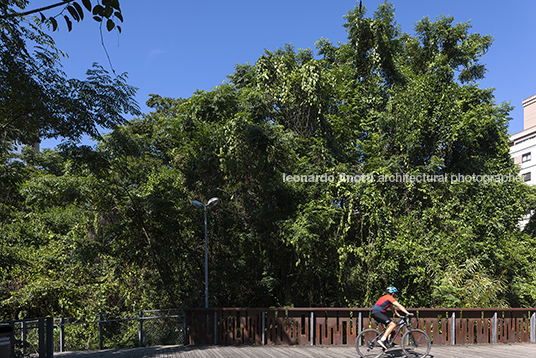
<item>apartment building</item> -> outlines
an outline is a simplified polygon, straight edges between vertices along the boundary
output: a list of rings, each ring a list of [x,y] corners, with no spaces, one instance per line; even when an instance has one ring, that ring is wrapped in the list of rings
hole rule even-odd
[[[536,183],[536,95],[535,95],[526,99],[522,102],[524,111],[524,126],[521,132],[511,135],[510,140],[510,154],[514,161],[514,163],[520,165],[520,173],[525,183],[532,184]]]
[[[522,102],[524,111],[524,124],[523,131],[510,136],[510,154],[513,159],[515,164],[519,165],[520,171],[523,181],[529,184],[536,184],[536,95],[535,95],[526,99]],[[530,218],[535,212],[529,210],[519,222],[520,229],[525,227],[528,223]]]

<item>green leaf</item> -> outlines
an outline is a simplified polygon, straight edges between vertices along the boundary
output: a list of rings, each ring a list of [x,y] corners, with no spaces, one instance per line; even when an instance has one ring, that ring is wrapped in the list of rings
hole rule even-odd
[[[112,7],[106,7],[103,12],[103,16],[107,18],[110,18],[113,14],[114,11]]]
[[[104,7],[100,5],[96,5],[93,9],[92,13],[93,15],[104,16]]]
[[[108,31],[110,31],[114,29],[115,25],[115,23],[110,19],[108,19],[106,25]]]
[[[102,22],[102,18],[98,16],[93,16],[93,19],[98,22]]]
[[[116,11],[114,15],[122,22],[123,22],[123,17],[121,13],[117,11]]]
[[[120,11],[120,5],[118,0],[103,0],[102,3],[104,6],[108,7],[108,6]]]
[[[49,19],[52,25],[53,29],[53,31],[56,31],[58,27],[58,25],[56,19],[54,17],[50,17]]]
[[[116,26],[117,29],[120,34],[122,31],[121,26]]]
[[[77,12],[73,6],[68,6],[67,9],[75,21],[76,20],[78,23],[80,20],[80,18]]]
[[[73,2],[73,5],[77,12],[80,18],[80,20],[83,20],[84,18],[84,12],[82,8],[79,4],[75,2],[74,4]]]
[[[120,5],[119,0],[112,0],[112,2],[111,6],[115,8],[116,10],[121,11],[120,9]]]
[[[69,33],[72,29],[72,23],[68,16],[65,15],[64,18],[66,22],[68,29]]]
[[[41,16],[40,20],[43,24],[46,20],[46,17],[41,13],[40,14],[40,18]]]
[[[92,7],[91,2],[90,0],[82,0],[82,2],[86,9],[91,12]]]

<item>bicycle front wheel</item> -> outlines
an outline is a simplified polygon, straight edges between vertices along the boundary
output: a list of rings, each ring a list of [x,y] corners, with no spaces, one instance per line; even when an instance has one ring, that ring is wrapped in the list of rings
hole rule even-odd
[[[427,356],[430,351],[431,347],[431,342],[429,337],[424,331],[417,329],[410,329],[403,335],[401,343],[401,347],[404,353],[407,357],[414,358],[423,358]]]
[[[376,342],[381,338],[381,334],[378,330],[374,329],[365,329],[357,336],[355,345],[358,355],[363,358],[379,358],[383,354],[383,350],[381,346]]]

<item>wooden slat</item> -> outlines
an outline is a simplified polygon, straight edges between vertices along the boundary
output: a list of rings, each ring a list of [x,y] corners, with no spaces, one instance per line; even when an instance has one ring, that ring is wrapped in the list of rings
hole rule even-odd
[[[296,316],[298,325],[297,332],[297,338],[298,336],[297,343],[299,345],[310,345],[310,312],[297,312]]]
[[[266,317],[266,326],[267,324],[266,337],[267,343],[268,345],[273,344],[275,344],[276,340],[276,334],[277,336],[275,325],[276,327],[276,318],[275,311],[268,311]]]

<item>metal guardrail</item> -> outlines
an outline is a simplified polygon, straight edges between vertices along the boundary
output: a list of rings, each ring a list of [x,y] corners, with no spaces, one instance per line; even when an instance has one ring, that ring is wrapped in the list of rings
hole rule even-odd
[[[14,338],[14,356],[18,357],[35,356],[46,358],[52,357],[54,352],[106,349],[111,348],[123,348],[144,347],[158,345],[177,345],[184,344],[186,336],[184,314],[182,309],[168,309],[133,312],[127,312],[78,317],[28,319],[15,321],[2,322],[9,325],[13,328]]]
[[[189,344],[229,344],[238,345],[242,344],[271,345],[353,345],[358,334],[365,328],[376,328],[377,324],[370,317],[370,308],[215,308],[213,309],[185,309],[185,317]],[[471,344],[486,343],[490,344],[505,343],[536,342],[536,308],[472,309],[430,309],[416,308],[409,311],[417,313],[411,321],[412,328],[422,329],[430,336],[433,344]]]

